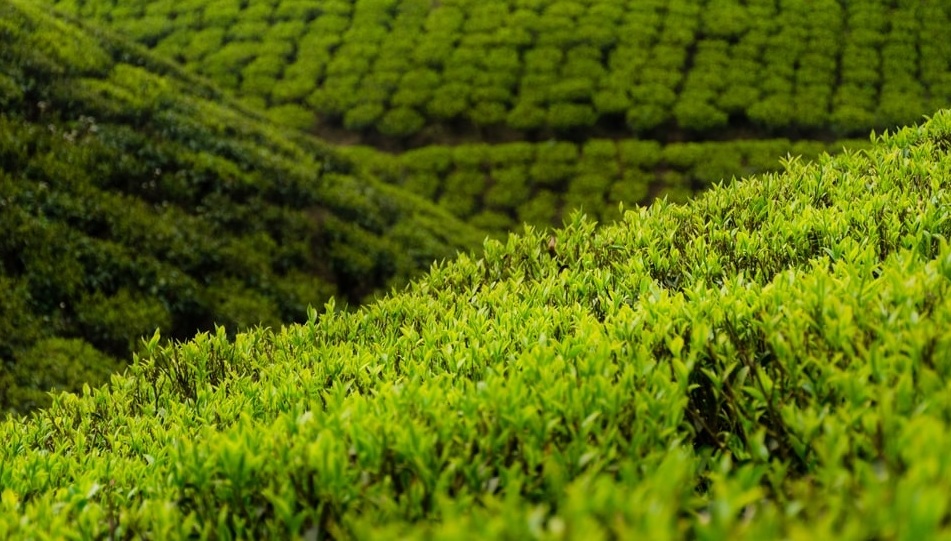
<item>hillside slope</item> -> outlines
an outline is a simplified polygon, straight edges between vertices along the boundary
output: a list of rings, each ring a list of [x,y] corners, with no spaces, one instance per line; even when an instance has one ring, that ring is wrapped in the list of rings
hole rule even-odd
[[[943,112],[924,125],[884,137],[869,151],[789,165],[785,172],[710,190],[684,206],[659,204],[626,214],[622,222],[598,229],[580,217],[553,237],[535,232],[486,243],[484,260],[465,257],[436,267],[410,288],[350,313],[313,313],[307,323],[271,331],[259,329],[230,340],[221,332],[170,348],[156,345],[107,387],[59,397],[33,419],[0,424],[0,536],[19,540],[42,534],[124,538],[370,538],[931,539],[948,537],[951,520],[951,387],[951,113]]]
[[[864,136],[871,130],[906,124],[951,103],[951,4],[940,2],[805,0],[639,0],[631,3],[612,0],[353,0],[158,0],[49,0],[58,9],[104,23],[221,84],[289,125],[352,137],[379,145],[443,144],[448,140],[495,142],[532,138],[650,137],[664,142],[685,136],[706,138],[736,132],[795,138],[830,134]]]
[[[951,55],[948,5],[892,2],[681,0],[586,0],[402,1],[384,0],[195,0],[184,2],[141,0],[49,0],[58,10],[108,26],[233,92],[235,97],[289,127],[299,128],[341,145],[360,144],[351,155],[377,175],[432,200],[465,221],[500,236],[523,225],[556,226],[575,208],[602,222],[616,219],[618,206],[649,205],[658,195],[679,202],[717,181],[778,169],[781,156],[803,153],[811,159],[822,149],[856,148],[851,136],[866,138],[869,131],[911,123],[951,103]],[[394,152],[395,156],[370,152],[369,148]]]
[[[834,143],[782,139],[717,141],[661,144],[655,141],[629,139],[618,141],[592,138],[581,145],[559,140],[540,143],[517,142],[493,145],[479,144],[448,146],[433,145],[394,155],[363,147],[340,147],[340,152],[352,157],[356,165],[370,174],[433,201],[466,222],[498,235],[521,230],[522,223],[541,228],[561,226],[572,212],[580,209],[588,218],[602,223],[611,222],[620,217],[620,208],[648,205],[659,198],[680,203],[716,183],[782,169],[781,158],[792,156],[810,160],[825,152],[833,153],[868,148],[870,140],[841,140]]]
[[[116,359],[128,359],[140,336],[161,327],[165,336],[183,339],[222,323],[231,330],[303,320],[308,304],[321,305],[332,296],[355,303],[378,291],[403,283],[438,259],[480,246],[483,235],[421,199],[358,173],[348,159],[292,130],[283,129],[238,106],[208,84],[122,40],[59,20],[33,2],[0,1],[0,305],[0,408],[28,408],[44,400],[47,387],[74,388],[111,372]]]

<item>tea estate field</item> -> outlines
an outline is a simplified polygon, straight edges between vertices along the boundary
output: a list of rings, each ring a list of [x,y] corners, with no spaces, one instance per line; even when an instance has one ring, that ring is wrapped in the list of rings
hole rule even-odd
[[[232,90],[279,121],[307,130],[336,127],[378,142],[416,138],[410,145],[437,144],[452,136],[482,142],[570,135],[653,138],[665,142],[675,134],[721,137],[725,131],[753,131],[758,137],[829,134],[864,137],[871,130],[910,123],[951,102],[951,5],[941,2],[802,0],[493,0],[353,0],[48,0],[59,9],[87,20],[96,20]]]
[[[0,403],[0,412],[28,410],[49,403],[48,390],[81,390],[83,383],[99,383],[128,362],[144,336],[160,327],[168,338],[187,339],[218,324],[235,331],[256,326],[305,321],[308,305],[321,306],[333,296],[342,305],[359,303],[391,287],[401,286],[436,261],[479,248],[485,235],[427,201],[358,172],[352,161],[315,139],[281,129],[174,65],[117,37],[103,35],[65,21],[32,2],[0,1]]]
[[[223,329],[165,347],[156,333],[129,369],[106,385],[56,397],[49,408],[0,424],[0,534],[5,538],[240,538],[827,539],[942,539],[951,536],[951,439],[951,191],[951,114],[942,111],[926,123],[878,138],[870,150],[787,163],[785,171],[714,188],[683,205],[657,203],[600,228],[580,215],[552,234],[531,229],[484,245],[484,255],[440,263],[409,287],[349,313],[311,310],[306,323],[253,330],[230,339]]]
[[[950,9],[942,3],[891,2],[684,0],[507,0],[490,2],[407,0],[200,0],[178,1],[50,0],[52,5],[84,22],[95,21],[204,77],[281,125],[311,133],[335,143],[359,144],[357,160],[382,179],[431,200],[458,217],[498,237],[527,224],[557,227],[576,208],[603,222],[618,218],[618,205],[648,204],[658,198],[681,202],[717,181],[778,169],[778,158],[791,154],[813,159],[822,151],[865,147],[869,132],[912,123],[951,103]]]
[[[839,139],[917,119],[947,102],[946,7],[931,3],[681,2],[341,2],[59,2],[60,13],[32,0],[0,0],[0,404],[9,415],[0,422],[0,539],[485,539],[951,539],[951,387],[951,113],[942,110],[920,124],[857,141]],[[319,78],[301,77],[307,95],[279,104],[245,84],[276,27],[289,36],[279,64],[289,70],[318,45],[296,46],[296,39],[336,39]],[[436,73],[440,86],[412,105],[386,94],[374,119],[354,126],[352,109],[324,107],[354,90],[385,89],[386,59],[407,38],[415,51],[396,71]],[[244,31],[255,52],[234,65],[173,52],[211,42],[209,56],[231,50]],[[470,89],[461,113],[439,116],[442,87]],[[367,63],[354,88],[335,86],[347,56]],[[387,133],[387,124],[412,108],[423,121],[416,132]],[[515,47],[520,67],[508,71],[468,58],[511,58],[499,44]],[[486,90],[486,76],[505,73],[511,100]],[[426,57],[448,32],[455,63]],[[511,120],[534,106],[541,124],[520,127]],[[313,138],[315,132],[363,144],[344,148]],[[626,58],[656,60],[622,76]],[[553,81],[535,77],[545,62],[554,62]],[[584,80],[567,100],[559,83]],[[573,76],[599,63],[604,73]],[[457,69],[473,65],[479,81]]]

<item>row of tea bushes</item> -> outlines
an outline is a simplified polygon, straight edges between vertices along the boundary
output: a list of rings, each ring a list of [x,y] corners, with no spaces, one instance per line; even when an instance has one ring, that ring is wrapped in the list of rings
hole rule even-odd
[[[518,229],[524,223],[538,227],[557,226],[574,210],[581,210],[593,220],[612,221],[620,216],[619,206],[645,205],[656,199],[665,198],[672,202],[683,202],[697,192],[716,183],[782,168],[781,159],[790,155],[812,160],[824,152],[836,153],[847,147],[855,150],[869,146],[869,140],[845,140],[832,143],[776,139],[694,143],[674,143],[663,146],[652,140],[590,140],[582,144],[560,141],[537,143],[520,142],[492,145],[429,146],[395,155],[378,152],[366,147],[350,147],[343,150],[368,173],[436,202],[454,214],[485,230],[499,234]]]
[[[223,329],[175,346],[160,346],[157,334],[126,373],[80,396],[64,394],[32,418],[0,423],[0,536],[6,539],[85,538],[235,539],[240,538],[564,539],[585,538],[710,539],[942,539],[951,535],[951,456],[951,243],[951,114],[942,113],[926,125],[884,138],[870,151],[790,165],[785,172],[710,190],[684,206],[661,204],[627,213],[621,222],[598,229],[580,217],[553,235],[533,230],[486,244],[484,258],[465,257],[438,266],[411,287],[351,313],[312,311],[306,324],[252,331],[229,340]]]
[[[29,408],[47,401],[45,393],[51,387],[79,389],[86,373],[101,374],[102,357],[127,360],[141,336],[161,327],[167,336],[182,339],[222,323],[234,330],[304,320],[307,305],[324,303],[331,295],[353,303],[407,280],[440,259],[479,246],[484,236],[428,202],[355,173],[350,162],[306,137],[283,135],[274,125],[234,108],[215,90],[133,46],[95,36],[47,15],[47,9],[19,2],[0,4],[0,272],[0,409]]]
[[[652,0],[635,2],[562,0],[447,0],[435,4],[427,0],[256,0],[176,1],[50,0],[59,10],[102,21],[232,90],[285,123],[306,129],[329,122],[357,132],[400,138],[461,121],[475,127],[502,126],[527,133],[555,134],[601,127],[644,135],[675,128],[702,135],[740,126],[788,136],[803,132],[863,136],[870,130],[912,122],[951,101],[951,46],[947,37],[951,8],[948,3],[875,1],[844,3],[834,0],[793,0],[778,4],[771,0]]]

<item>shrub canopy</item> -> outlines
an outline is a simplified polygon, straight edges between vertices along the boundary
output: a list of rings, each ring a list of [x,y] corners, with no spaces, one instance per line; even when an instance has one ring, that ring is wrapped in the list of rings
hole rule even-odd
[[[924,539],[949,535],[951,380],[951,191],[951,115],[945,111],[924,125],[880,138],[872,149],[806,163],[791,159],[784,172],[715,188],[682,206],[661,203],[626,214],[621,222],[599,229],[580,215],[552,236],[532,229],[485,245],[485,256],[439,264],[412,286],[351,313],[311,311],[305,324],[254,330],[230,340],[223,329],[182,344],[161,346],[156,335],[128,371],[103,387],[57,396],[48,410],[0,425],[0,534],[9,539],[49,536],[198,538],[251,537],[551,538],[603,536],[662,539],[881,538]]]

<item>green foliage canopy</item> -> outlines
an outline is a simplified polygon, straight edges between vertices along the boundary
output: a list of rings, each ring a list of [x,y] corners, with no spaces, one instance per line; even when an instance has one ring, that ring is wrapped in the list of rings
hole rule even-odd
[[[161,327],[166,337],[183,339],[222,323],[233,332],[253,326],[304,320],[307,305],[320,305],[332,296],[355,304],[379,291],[404,283],[436,260],[478,246],[483,235],[423,200],[359,174],[353,163],[326,146],[275,125],[240,106],[203,81],[121,39],[87,31],[29,3],[0,1],[0,103],[0,280],[4,301],[0,306],[0,379],[30,383],[22,375],[49,365],[44,352],[99,352],[91,358],[128,359],[142,336]],[[18,402],[18,396],[46,391],[33,386],[21,391],[16,384],[0,386],[0,411],[43,401]],[[63,374],[108,373],[64,353],[51,354]],[[82,379],[60,388],[79,390]],[[68,342],[48,345],[58,337]]]
[[[33,418],[0,423],[0,534],[11,540],[46,536],[200,538],[558,538],[584,536],[666,539],[892,538],[931,539],[949,534],[951,379],[951,190],[951,114],[944,111],[925,125],[879,139],[873,149],[806,164],[792,159],[784,172],[712,189],[683,206],[659,204],[627,214],[615,225],[597,229],[580,215],[553,236],[536,230],[486,243],[484,256],[438,265],[411,287],[351,313],[311,311],[305,324],[246,332],[231,340],[223,330],[177,345],[159,346],[157,335],[125,374],[112,377],[108,386],[62,395]]]

